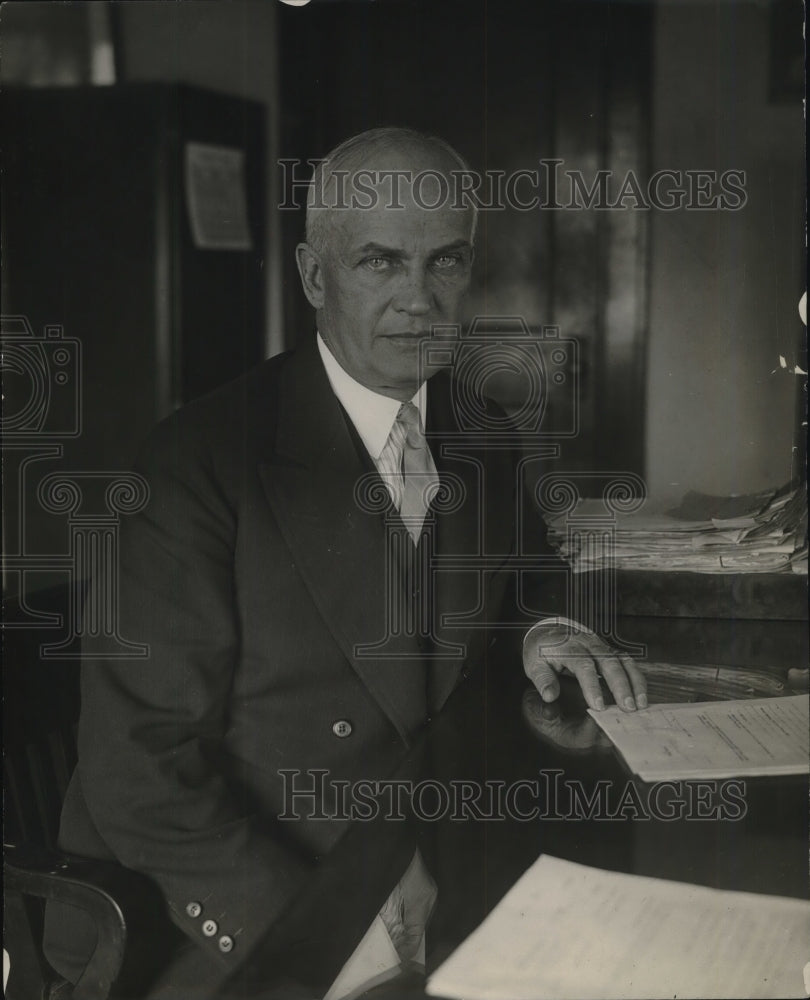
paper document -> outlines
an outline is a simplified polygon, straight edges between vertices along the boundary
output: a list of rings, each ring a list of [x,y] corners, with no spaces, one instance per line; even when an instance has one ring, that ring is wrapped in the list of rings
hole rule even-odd
[[[689,493],[677,509],[662,513],[651,513],[641,510],[611,515],[611,538],[607,541],[597,540],[587,525],[591,517],[605,517],[605,500],[586,499],[579,501],[575,510],[547,517],[549,539],[576,573],[614,567],[627,570],[684,571],[716,574],[806,570],[807,552],[807,492],[788,483],[784,488],[740,497],[717,497]]]
[[[600,998],[775,998],[804,997],[803,969],[810,956],[810,903],[780,897],[714,890],[679,882],[613,873],[544,855],[531,867],[480,926],[431,977],[426,990],[430,995],[468,1000],[553,1000]]]
[[[323,1000],[352,1000],[368,990],[397,976],[401,968],[400,958],[379,915],[374,920],[363,938],[338,975]]]
[[[643,711],[626,714],[615,706],[600,712],[588,711],[610,738],[630,768],[645,781],[801,774],[810,773],[810,752],[808,695],[743,700],[655,705]]]

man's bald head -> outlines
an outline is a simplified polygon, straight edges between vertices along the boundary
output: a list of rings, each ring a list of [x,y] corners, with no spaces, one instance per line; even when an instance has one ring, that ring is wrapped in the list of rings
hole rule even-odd
[[[360,133],[344,141],[327,154],[314,171],[306,212],[306,242],[317,252],[323,252],[328,246],[330,234],[344,211],[361,211],[372,206],[390,206],[393,211],[405,200],[414,200],[427,211],[440,207],[471,212],[471,243],[474,239],[477,220],[477,208],[470,200],[458,201],[459,185],[454,181],[460,174],[471,174],[470,166],[451,145],[439,137],[402,127],[382,127]]]

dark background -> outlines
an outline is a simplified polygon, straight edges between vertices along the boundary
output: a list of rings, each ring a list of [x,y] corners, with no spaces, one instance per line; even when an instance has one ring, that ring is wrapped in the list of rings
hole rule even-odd
[[[19,589],[14,558],[67,552],[66,518],[43,511],[34,493],[43,476],[57,469],[108,473],[129,468],[140,441],[160,416],[258,359],[293,345],[314,326],[294,269],[293,248],[303,231],[303,212],[283,212],[279,158],[316,158],[357,129],[400,123],[439,133],[455,144],[476,170],[537,170],[541,159],[557,158],[590,181],[600,168],[645,180],[656,170],[745,170],[748,202],[740,212],[582,211],[483,212],[468,319],[520,315],[536,336],[549,325],[574,342],[560,386],[549,383],[548,432],[575,408],[580,433],[560,441],[559,466],[581,471],[634,471],[644,476],[653,503],[667,504],[691,488],[721,494],[773,487],[801,473],[802,382],[789,369],[806,366],[797,304],[804,282],[801,4],[797,2],[486,2],[479,0],[317,0],[300,9],[278,2],[6,3],[0,17],[3,51],[3,312],[27,317],[34,339],[55,325],[81,350],[81,433],[53,437],[73,397],[53,390],[47,424],[22,438],[7,433],[26,393],[26,374],[6,368],[6,584]],[[223,144],[246,153],[245,190],[253,244],[251,251],[215,251],[194,247],[189,228],[182,150],[189,140]],[[525,388],[518,379],[493,378],[488,388],[514,407]]]

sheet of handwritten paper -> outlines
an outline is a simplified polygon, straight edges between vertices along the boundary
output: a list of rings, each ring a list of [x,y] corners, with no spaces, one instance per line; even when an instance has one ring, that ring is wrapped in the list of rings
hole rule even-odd
[[[810,771],[810,718],[807,694],[783,697],[685,704],[656,705],[638,713],[624,713],[614,707],[590,714],[611,739],[631,769],[645,781],[680,779],[802,774]]]
[[[468,1000],[555,1000],[601,998],[777,998],[804,997],[803,970],[810,957],[810,902],[756,894],[721,891],[678,882],[608,872],[544,855],[528,870],[481,925],[428,980],[429,995]]]

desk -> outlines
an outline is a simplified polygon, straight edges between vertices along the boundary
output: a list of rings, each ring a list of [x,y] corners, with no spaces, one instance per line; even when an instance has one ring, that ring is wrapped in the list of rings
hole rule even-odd
[[[308,954],[312,956],[313,933],[323,939],[321,969],[312,968],[313,982],[329,978],[362,935],[391,886],[393,872],[404,869],[417,842],[439,886],[439,901],[429,929],[429,964],[436,965],[481,922],[541,852],[601,868],[692,882],[717,887],[808,898],[808,778],[745,779],[735,808],[724,809],[720,789],[696,791],[694,782],[683,782],[674,795],[684,801],[682,818],[663,820],[649,804],[650,787],[632,777],[588,715],[576,682],[565,680],[558,708],[542,710],[523,674],[513,642],[495,646],[485,667],[461,683],[439,717],[433,721],[394,778],[425,784],[428,793],[410,819],[357,823],[330,858],[297,915],[306,928]],[[647,646],[649,660],[748,666],[803,666],[807,661],[807,631],[804,623],[633,618],[621,621],[619,635]],[[424,995],[420,987],[390,984],[371,995],[406,998]],[[589,813],[586,803],[601,786],[612,818]],[[499,810],[486,795],[500,785],[506,796],[522,782],[511,806]],[[449,812],[433,819],[439,808],[435,787],[454,790]],[[286,944],[279,939],[272,950],[293,955],[295,918],[289,924]],[[341,920],[324,923],[324,899],[342,908]],[[539,805],[540,816],[518,817]],[[714,809],[715,819],[697,818]],[[581,795],[579,808],[571,798]]]

